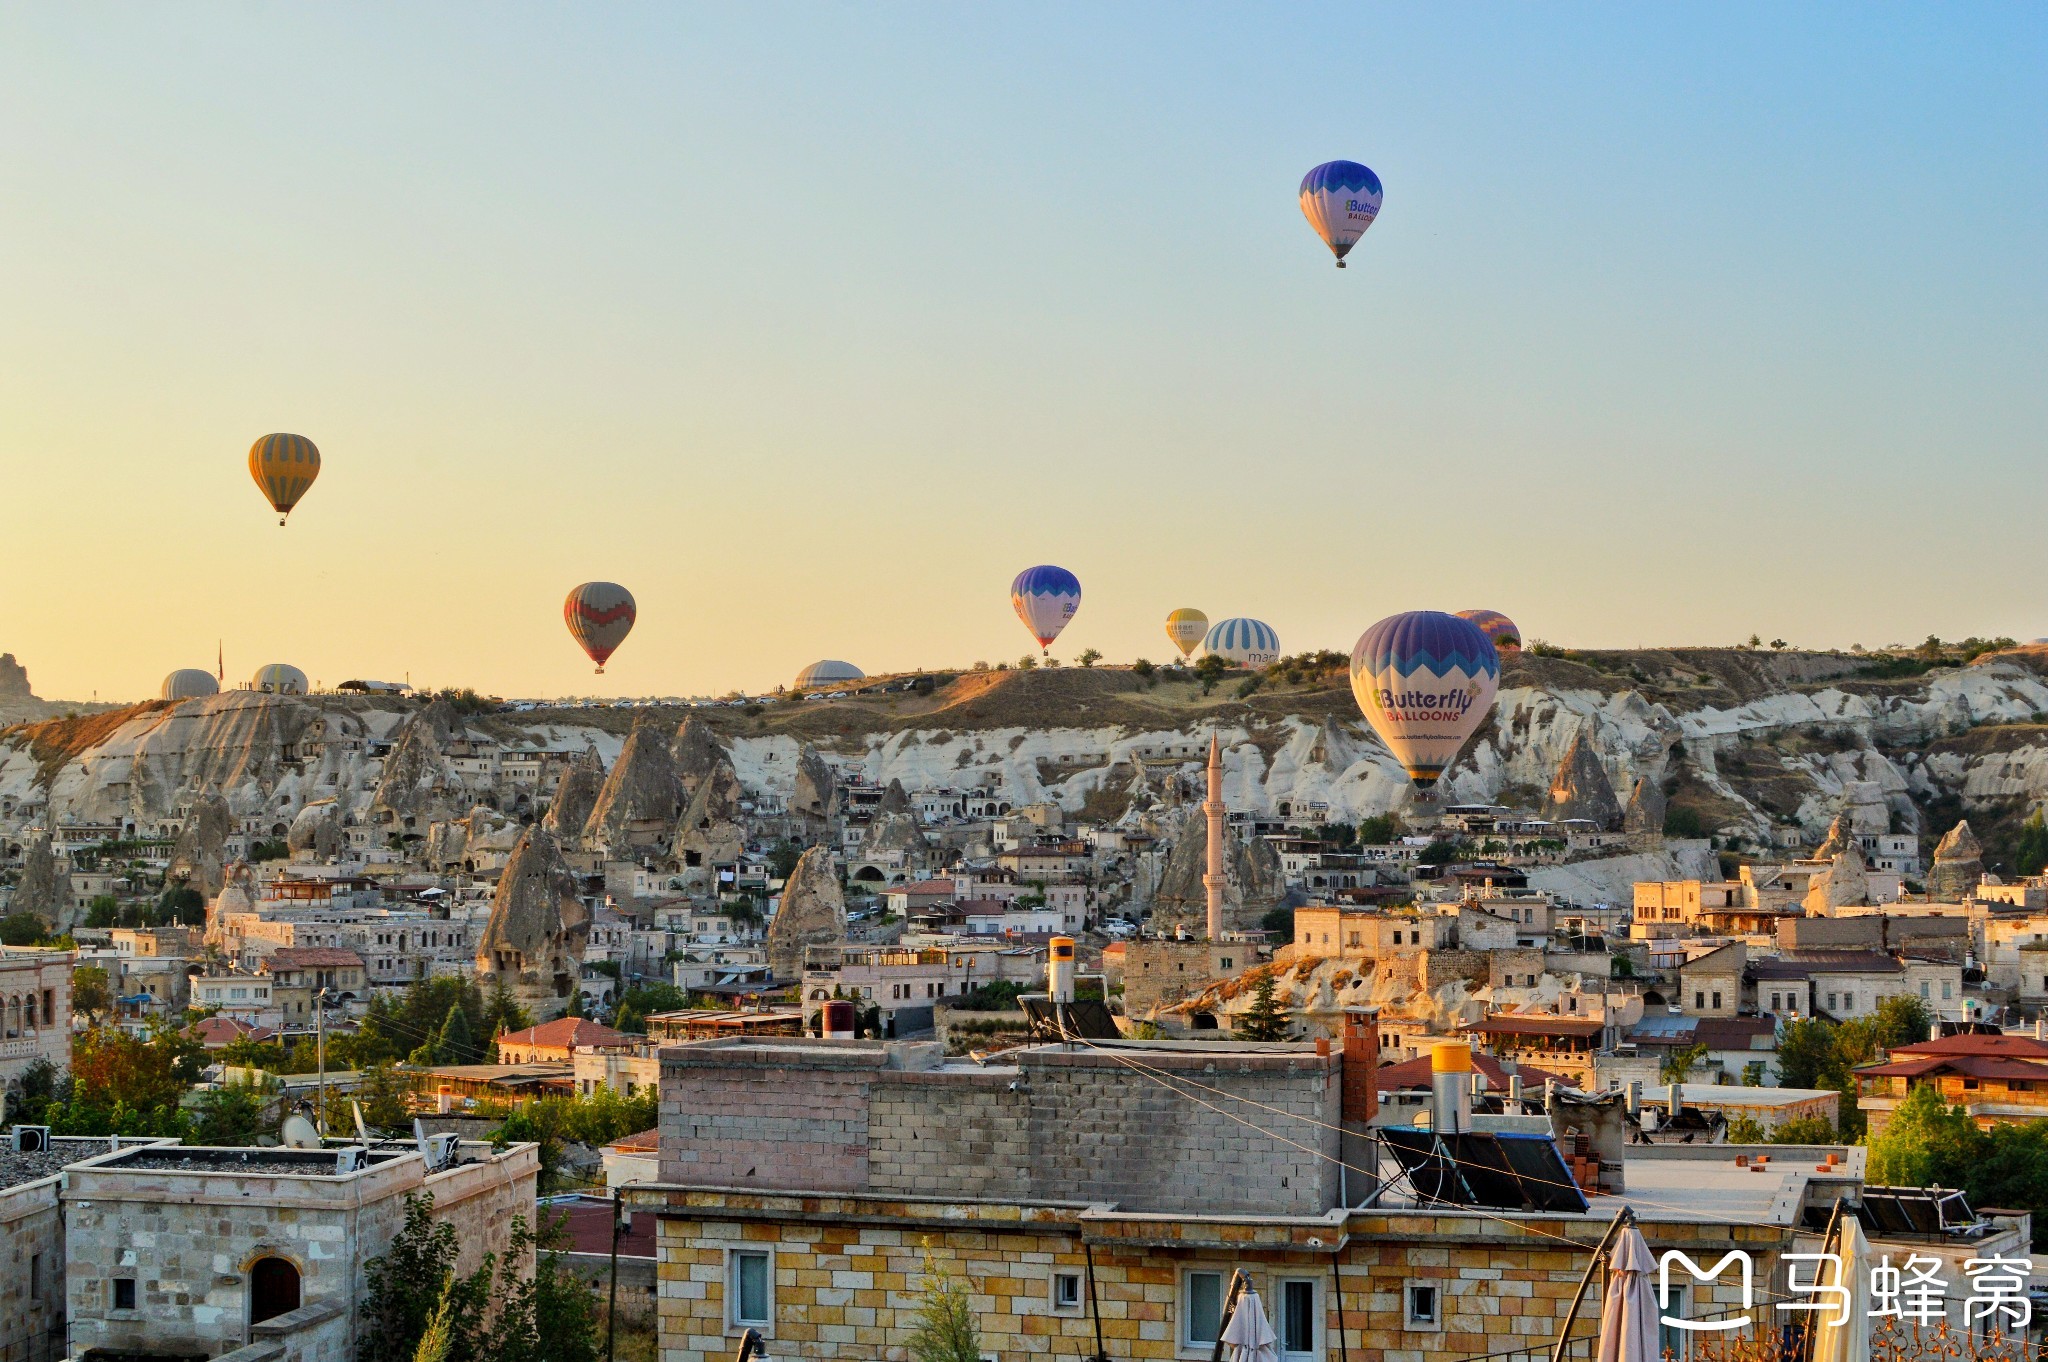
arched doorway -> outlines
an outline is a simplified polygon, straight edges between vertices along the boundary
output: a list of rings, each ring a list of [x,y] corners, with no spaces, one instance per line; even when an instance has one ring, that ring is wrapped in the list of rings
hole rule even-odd
[[[274,1257],[264,1257],[252,1264],[249,1272],[250,1286],[250,1324],[257,1324],[299,1308],[301,1301],[301,1282],[299,1270],[289,1261]]]

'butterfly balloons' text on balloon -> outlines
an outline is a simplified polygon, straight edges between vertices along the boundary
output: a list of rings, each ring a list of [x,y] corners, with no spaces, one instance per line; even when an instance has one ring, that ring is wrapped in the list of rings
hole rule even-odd
[[[1419,789],[1430,789],[1488,715],[1498,686],[1499,660],[1494,645],[1475,623],[1454,615],[1432,611],[1414,611],[1390,617],[1372,626],[1360,637],[1352,653],[1350,676],[1354,695],[1365,717]]]
[[[1043,650],[1047,649],[1077,612],[1081,597],[1081,587],[1075,575],[1063,568],[1051,565],[1041,565],[1026,569],[1014,579],[1012,589],[1012,603],[1017,613]]]
[[[597,674],[603,674],[605,663],[631,631],[636,619],[636,604],[629,591],[615,583],[597,581],[581,584],[569,593],[564,603],[564,619],[571,634],[595,664]]]
[[[1340,160],[1318,165],[1304,177],[1299,190],[1300,206],[1308,221],[1336,257],[1337,267],[1344,268],[1347,253],[1373,224],[1383,199],[1381,181],[1370,168],[1355,162]]]

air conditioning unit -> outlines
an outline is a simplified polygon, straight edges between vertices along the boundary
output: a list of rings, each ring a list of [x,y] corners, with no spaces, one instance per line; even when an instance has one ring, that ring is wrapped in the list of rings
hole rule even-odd
[[[430,1171],[440,1171],[454,1165],[460,1139],[459,1135],[450,1133],[428,1136],[425,1147],[425,1161]]]
[[[367,1150],[356,1145],[339,1150],[337,1155],[336,1176],[359,1172],[367,1166]]]
[[[13,1150],[18,1153],[44,1153],[51,1149],[50,1127],[39,1125],[17,1125],[12,1129],[11,1138]]]

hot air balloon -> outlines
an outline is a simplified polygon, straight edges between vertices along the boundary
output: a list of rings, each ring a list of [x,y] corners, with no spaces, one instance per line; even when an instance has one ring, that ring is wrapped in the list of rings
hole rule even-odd
[[[219,693],[219,685],[214,675],[201,669],[185,668],[173,671],[165,677],[160,688],[160,698],[167,701],[180,701],[188,699],[209,697]]]
[[[1232,618],[1218,623],[1209,630],[1203,641],[1204,652],[1220,656],[1235,666],[1264,667],[1278,660],[1279,646],[1276,632],[1262,621],[1245,618]]]
[[[320,453],[312,442],[303,436],[278,433],[264,436],[252,445],[249,455],[249,469],[252,477],[280,517],[280,526],[284,525],[289,514],[317,478],[320,468]]]
[[[309,689],[306,673],[291,664],[273,663],[260,668],[251,678],[249,689],[260,692],[283,695],[306,695]]]
[[[822,659],[803,669],[797,676],[793,684],[793,690],[809,691],[825,685],[865,679],[865,674],[857,667],[842,660]]]
[[[1048,649],[1077,611],[1081,600],[1081,588],[1077,578],[1066,569],[1050,565],[1041,565],[1026,569],[1017,576],[1012,585],[1012,603],[1016,611],[1043,651]]]
[[[1352,653],[1350,676],[1354,695],[1364,715],[1419,789],[1430,789],[1486,717],[1498,686],[1499,662],[1495,647],[1477,625],[1458,616],[1432,611],[1415,611],[1389,617],[1372,626],[1359,639]]]
[[[1165,624],[1167,635],[1178,649],[1185,660],[1200,643],[1208,633],[1208,619],[1202,611],[1190,608],[1181,608],[1173,611],[1167,616]]]
[[[1374,222],[1383,200],[1381,181],[1370,168],[1355,162],[1340,160],[1318,165],[1303,178],[1298,196],[1305,217],[1337,258],[1337,268],[1345,268],[1345,255]]]
[[[1496,611],[1483,609],[1473,609],[1458,612],[1458,617],[1471,621],[1492,641],[1499,652],[1519,651],[1521,644],[1520,630],[1510,618]]]
[[[594,581],[581,584],[569,593],[564,603],[564,616],[568,629],[595,664],[597,674],[603,674],[605,663],[631,631],[637,616],[634,598],[625,588],[614,583]]]

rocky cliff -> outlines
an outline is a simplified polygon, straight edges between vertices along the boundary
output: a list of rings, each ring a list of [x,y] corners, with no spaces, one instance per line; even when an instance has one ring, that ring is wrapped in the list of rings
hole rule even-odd
[[[1839,812],[1852,810],[1854,826],[1921,834],[1923,849],[1967,815],[1987,868],[2000,870],[2019,822],[2048,798],[2048,650],[2021,650],[1902,676],[1900,660],[1817,653],[1689,650],[1509,657],[1495,713],[1442,783],[1443,801],[1543,805],[1567,763],[1591,785],[1632,792],[1631,841],[1648,838],[1657,791],[1672,817],[1754,850],[1815,846]],[[1409,784],[1361,720],[1340,674],[1268,684],[1249,698],[1202,694],[1194,683],[1103,668],[1048,671],[960,673],[926,694],[853,697],[763,710],[644,711],[669,779],[653,772],[654,799],[614,798],[611,804],[677,819],[685,783],[713,749],[723,749],[741,788],[799,813],[829,806],[844,774],[914,792],[940,787],[991,792],[1016,806],[1048,799],[1087,817],[1113,819],[1155,799],[1176,769],[1194,770],[1207,731],[1226,742],[1224,795],[1230,809],[1284,819],[1305,805],[1346,820],[1410,806]],[[427,706],[393,697],[273,696],[236,692],[42,722],[0,732],[0,810],[47,808],[58,821],[119,821],[175,837],[208,786],[264,836],[285,837],[307,805],[332,799],[344,824],[369,820],[371,803],[412,812],[419,839],[432,821],[464,818],[482,794],[449,767],[446,744],[464,733],[567,753],[591,748],[615,769],[632,715],[598,708],[423,719]],[[1675,851],[1632,858],[1668,867]],[[24,823],[0,823],[23,846]]]

